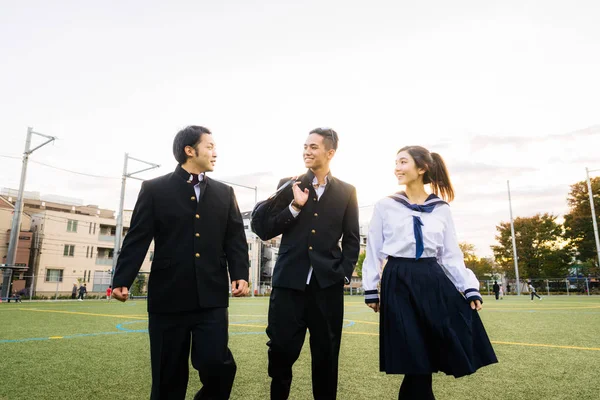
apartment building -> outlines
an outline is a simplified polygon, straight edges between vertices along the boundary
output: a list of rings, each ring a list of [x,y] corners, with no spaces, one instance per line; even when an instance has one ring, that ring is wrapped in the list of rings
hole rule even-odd
[[[88,292],[103,294],[111,282],[111,273],[115,248],[116,222],[115,216],[98,216],[102,214],[106,215],[110,210],[101,210],[89,205],[87,210],[76,210],[68,213],[60,211],[46,210],[32,214],[32,229],[36,237],[37,254],[35,258],[36,278],[35,291],[37,295],[62,294],[69,294],[74,284],[86,284]],[[153,254],[152,244],[141,268],[141,272],[149,272]],[[124,216],[123,227],[123,237],[127,234],[131,218],[131,211],[125,211]],[[84,211],[92,211],[92,215]]]
[[[24,198],[24,220],[31,225],[32,239],[32,266],[23,277],[27,282],[27,288],[32,286],[35,295],[46,296],[70,294],[74,283],[78,285],[85,283],[89,293],[103,294],[110,283],[116,231],[116,222],[115,211],[101,208],[94,205],[83,205],[81,200],[58,196],[41,196],[36,192],[26,192]],[[16,191],[3,188],[1,199],[14,206],[16,199]],[[149,272],[153,251],[152,243],[141,268],[141,272]],[[124,234],[126,234],[130,225],[132,211],[125,210],[123,219]]]

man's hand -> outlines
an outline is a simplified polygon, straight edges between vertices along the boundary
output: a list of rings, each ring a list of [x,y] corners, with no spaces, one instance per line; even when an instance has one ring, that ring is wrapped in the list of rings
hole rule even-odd
[[[471,309],[474,310],[480,311],[482,309],[482,305],[480,301],[479,300],[475,300],[470,302]]]
[[[129,295],[127,287],[117,287],[119,288],[114,288],[112,292],[112,297],[118,300],[118,301],[125,302],[128,298]]]
[[[240,297],[245,296],[249,293],[248,283],[247,281],[240,279],[242,280],[232,281],[231,287],[233,296],[236,297]]]
[[[309,191],[306,187],[303,192],[298,186],[300,182],[296,181],[293,185],[292,189],[294,197],[294,202],[298,204],[302,208],[306,203],[308,199],[309,193]]]
[[[375,313],[379,312],[380,308],[380,304],[378,303],[367,303],[367,306],[371,308]]]

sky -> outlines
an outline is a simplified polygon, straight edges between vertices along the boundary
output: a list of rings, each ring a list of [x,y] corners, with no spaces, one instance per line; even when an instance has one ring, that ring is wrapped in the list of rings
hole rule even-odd
[[[510,180],[514,216],[530,216],[539,212],[566,213],[569,185],[585,179],[586,166],[600,177],[600,51],[600,3],[593,1],[378,1],[156,1],[0,1],[0,187],[18,188],[27,126],[59,140],[32,153],[25,190],[80,199],[83,203],[117,209],[124,154],[162,166],[138,175],[146,180],[175,170],[171,141],[179,129],[192,124],[210,127],[218,147],[218,161],[213,178],[256,188],[259,200],[271,194],[280,178],[303,173],[302,146],[310,129],[322,126],[333,127],[340,136],[339,149],[330,167],[333,174],[357,187],[362,223],[368,224],[374,202],[400,189],[393,175],[395,153],[404,145],[422,145],[444,156],[457,194],[451,206],[460,240],[474,244],[480,256],[492,255],[490,248],[495,242],[496,225],[510,219],[506,182]],[[252,209],[256,191],[239,186],[235,188],[242,212]],[[133,208],[141,182],[128,179],[124,207]],[[145,167],[131,162],[129,172]]]

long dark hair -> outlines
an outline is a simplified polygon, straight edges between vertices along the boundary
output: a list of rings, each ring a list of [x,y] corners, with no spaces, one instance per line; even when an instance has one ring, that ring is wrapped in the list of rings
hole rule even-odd
[[[431,184],[431,188],[433,193],[440,196],[445,200],[449,202],[454,199],[454,190],[444,160],[438,153],[432,152],[421,146],[405,146],[399,150],[397,154],[404,151],[408,152],[415,162],[416,166],[426,171],[423,176],[423,184]]]

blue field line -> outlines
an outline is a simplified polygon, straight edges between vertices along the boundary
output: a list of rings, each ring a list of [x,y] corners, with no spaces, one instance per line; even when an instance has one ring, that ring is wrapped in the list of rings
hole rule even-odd
[[[61,336],[33,338],[11,339],[0,339],[0,344],[9,343],[19,343],[35,341],[47,341],[52,340],[73,339],[83,337],[90,337],[106,335],[137,333],[147,333],[149,329],[131,329],[127,327],[129,325],[142,323],[146,323],[146,321],[136,321],[129,321],[115,325],[116,331],[106,332],[88,333],[74,334]],[[229,332],[229,335],[256,335],[265,334],[264,330],[259,331],[241,332]],[[344,320],[347,321],[343,326],[343,328],[349,328],[355,325],[355,322],[351,320]],[[238,321],[237,324],[261,322],[265,323],[264,320],[251,320],[247,321]],[[232,323],[231,325],[236,325],[236,323]]]

